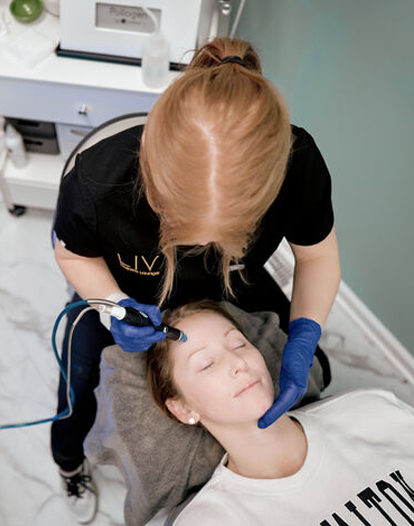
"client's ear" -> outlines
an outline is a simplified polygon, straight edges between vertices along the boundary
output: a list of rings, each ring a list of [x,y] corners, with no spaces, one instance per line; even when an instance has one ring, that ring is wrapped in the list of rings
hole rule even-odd
[[[181,398],[168,398],[165,403],[168,410],[181,422],[185,424],[195,424],[199,419],[199,415],[194,412]]]

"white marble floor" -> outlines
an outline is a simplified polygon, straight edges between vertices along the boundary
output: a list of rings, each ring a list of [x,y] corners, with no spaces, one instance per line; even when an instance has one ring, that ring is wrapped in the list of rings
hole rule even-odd
[[[38,210],[28,210],[25,216],[17,218],[9,215],[0,197],[0,424],[23,421],[51,416],[55,412],[58,371],[53,355],[50,337],[54,321],[67,299],[66,284],[53,259],[50,240],[51,213]],[[72,526],[78,523],[69,515],[60,491],[59,477],[49,451],[49,424],[26,428],[0,431],[0,526],[56,526]],[[375,346],[335,304],[325,329],[322,344],[331,359],[333,380],[328,392],[333,393],[357,387],[384,387],[394,391],[401,399],[412,403],[414,399],[414,388]],[[115,469],[98,467],[95,475],[100,494],[99,511],[94,523],[100,526],[123,525],[123,508],[124,488],[122,479]]]

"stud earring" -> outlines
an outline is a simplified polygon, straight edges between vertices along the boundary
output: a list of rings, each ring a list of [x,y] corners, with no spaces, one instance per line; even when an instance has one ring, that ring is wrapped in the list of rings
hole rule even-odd
[[[194,425],[196,422],[195,418],[194,417],[190,417],[188,421],[188,422],[190,425]]]

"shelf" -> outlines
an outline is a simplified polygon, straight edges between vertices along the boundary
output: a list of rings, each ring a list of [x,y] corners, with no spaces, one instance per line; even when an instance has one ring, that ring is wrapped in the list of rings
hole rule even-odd
[[[28,153],[29,160],[26,166],[22,169],[18,169],[12,164],[10,159],[7,159],[3,168],[3,178],[7,185],[10,196],[14,204],[23,206],[44,208],[51,210],[55,209],[61,173],[64,165],[64,159],[59,155],[55,155],[35,153]]]

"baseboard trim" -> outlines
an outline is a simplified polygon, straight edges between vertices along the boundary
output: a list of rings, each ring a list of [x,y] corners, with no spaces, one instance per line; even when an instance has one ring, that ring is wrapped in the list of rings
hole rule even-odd
[[[384,356],[403,376],[412,385],[414,385],[414,357],[408,350],[370,310],[345,282],[341,281],[339,291],[336,300],[337,306],[353,320],[355,324],[359,326],[366,336],[375,342],[376,347],[382,352]]]

